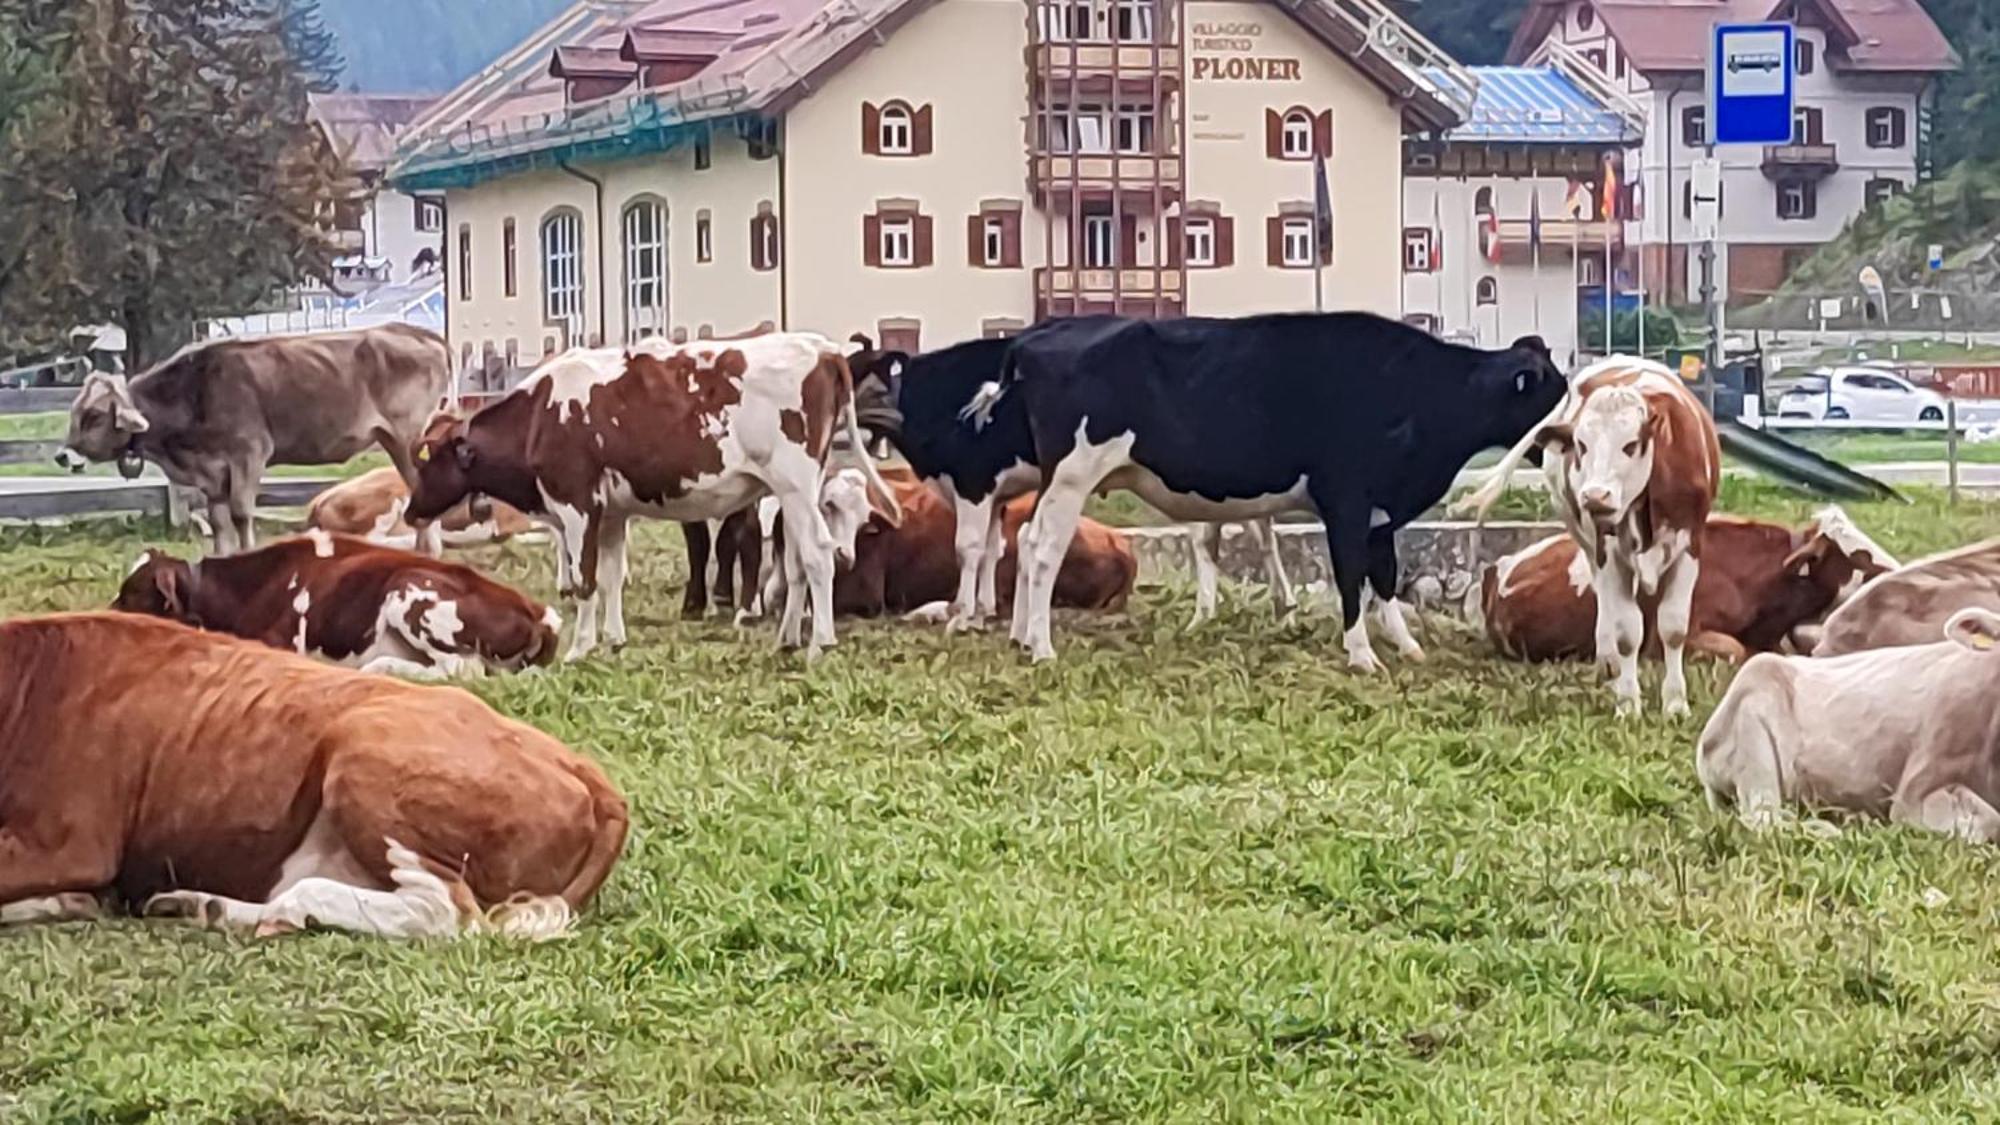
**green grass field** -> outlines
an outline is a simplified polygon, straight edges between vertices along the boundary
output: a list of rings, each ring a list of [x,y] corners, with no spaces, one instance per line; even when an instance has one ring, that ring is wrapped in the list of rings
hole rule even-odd
[[[1259,593],[1230,590],[1221,621],[1188,636],[1185,589],[1142,589],[1128,617],[1058,626],[1059,662],[1032,669],[997,636],[958,637],[890,624],[846,624],[840,646],[813,668],[775,650],[770,633],[675,620],[683,572],[675,534],[655,525],[636,544],[631,649],[547,673],[476,684],[483,698],[599,757],[632,800],[635,830],[625,859],[572,940],[530,948],[489,940],[406,946],[325,933],[257,942],[132,921],[0,932],[0,1121],[51,1121],[1243,1120],[1993,1120],[2000,1105],[2000,865],[1993,853],[1878,824],[1754,835],[1705,808],[1691,773],[1692,743],[1726,673],[1697,665],[1695,721],[1615,724],[1606,691],[1585,668],[1501,664],[1463,626],[1428,621],[1433,660],[1362,680],[1345,671],[1334,619],[1274,623]],[[0,608],[13,613],[103,605],[146,536],[128,523],[0,533]],[[1993,508],[1948,509],[1928,493],[1912,508],[1852,507],[1894,550],[1920,554],[2000,527]],[[475,553],[477,562],[535,591],[549,590],[547,547],[516,543]],[[1795,516],[1811,506],[1763,486],[1731,482],[1730,505]]]

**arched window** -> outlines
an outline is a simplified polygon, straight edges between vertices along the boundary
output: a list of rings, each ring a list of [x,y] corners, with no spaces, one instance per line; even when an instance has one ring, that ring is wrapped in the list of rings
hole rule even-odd
[[[1313,124],[1311,115],[1303,109],[1295,109],[1285,114],[1282,125],[1281,154],[1285,159],[1307,159],[1313,155]]]
[[[1479,278],[1476,288],[1476,300],[1479,305],[1496,305],[1498,300],[1498,293],[1497,280],[1491,276]]]
[[[1594,26],[1595,18],[1594,10],[1588,2],[1580,5],[1576,13],[1578,30],[1587,32]]]
[[[767,201],[758,203],[757,213],[751,220],[749,236],[750,254],[750,264],[755,271],[766,271],[777,268],[779,261],[779,242],[778,223],[771,204]]]
[[[458,234],[458,251],[457,264],[459,297],[461,301],[470,301],[472,297],[472,232],[469,224],[461,224]]]
[[[572,210],[559,210],[549,215],[542,223],[540,235],[543,304],[545,320],[567,324],[572,340],[580,334],[583,314],[584,288],[581,241],[582,225],[580,213]]]
[[[891,102],[882,107],[879,118],[879,151],[884,154],[906,155],[914,153],[914,137],[913,114],[908,106],[899,102]]]
[[[664,332],[666,325],[667,289],[667,210],[664,203],[654,198],[641,198],[630,203],[623,212],[622,243],[625,268],[625,323],[628,342]]]
[[[1475,213],[1482,216],[1494,213],[1493,191],[1492,187],[1480,187],[1475,195]]]

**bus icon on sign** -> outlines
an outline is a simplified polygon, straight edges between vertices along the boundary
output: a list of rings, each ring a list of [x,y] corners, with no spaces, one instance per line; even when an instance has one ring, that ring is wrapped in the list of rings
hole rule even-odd
[[[1783,59],[1778,54],[1759,52],[1731,56],[1727,62],[1727,69],[1734,74],[1745,71],[1768,73],[1779,71],[1783,66]]]

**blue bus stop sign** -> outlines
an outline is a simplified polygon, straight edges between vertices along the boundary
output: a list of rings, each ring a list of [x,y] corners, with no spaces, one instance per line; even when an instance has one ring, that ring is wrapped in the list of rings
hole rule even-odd
[[[1708,88],[1710,135],[1712,144],[1784,144],[1792,141],[1795,74],[1794,26],[1776,22],[1751,24],[1718,24],[1714,29],[1708,72]]]

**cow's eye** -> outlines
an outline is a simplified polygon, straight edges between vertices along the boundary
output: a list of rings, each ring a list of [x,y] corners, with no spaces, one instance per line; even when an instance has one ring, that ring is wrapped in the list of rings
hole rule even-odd
[[[1580,441],[1577,444],[1577,451],[1579,455],[1588,455],[1588,445]]]
[[[1639,442],[1635,440],[1627,443],[1623,446],[1623,454],[1627,456],[1635,456],[1639,450]]]

